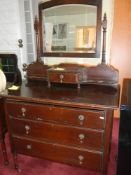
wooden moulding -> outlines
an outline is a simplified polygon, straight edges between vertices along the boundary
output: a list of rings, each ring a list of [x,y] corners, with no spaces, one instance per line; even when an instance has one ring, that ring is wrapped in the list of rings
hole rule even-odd
[[[83,67],[78,65],[77,66],[73,64],[73,65],[72,67],[70,63],[69,65],[67,64],[63,64],[63,66],[61,65],[59,65],[56,67],[51,68],[47,70],[48,74],[48,87],[50,87],[52,82],[57,83],[66,84],[64,83],[69,84],[77,84],[77,87],[80,88],[80,84],[84,82],[84,80],[86,80],[85,76],[86,74],[86,69],[83,65]]]
[[[64,84],[64,83],[75,84],[91,84],[102,85],[117,86],[119,81],[119,74],[118,70],[113,67],[113,66],[102,63],[96,66],[87,66],[76,64],[63,64],[55,65],[51,67],[48,66],[43,64],[42,62],[34,62],[28,65],[24,65],[24,69],[23,70],[27,72],[26,77],[29,80],[35,80],[48,81],[49,84],[53,82]],[[51,75],[53,75],[57,74],[66,76],[66,81],[61,81],[61,79],[55,79],[56,77],[55,75],[53,80]],[[73,78],[71,83],[71,75],[75,77],[77,73],[80,73],[80,81],[77,81],[77,76],[76,78],[76,82]],[[59,69],[63,68],[62,69],[62,70]]]
[[[49,66],[43,64],[43,62],[35,61],[37,62],[34,62],[28,65],[24,64],[23,67],[23,71],[26,71],[26,78],[29,80],[39,80],[44,81],[42,80],[47,80],[47,68],[48,70]]]
[[[119,79],[119,71],[113,67],[114,66],[108,65],[103,63],[102,65],[102,63],[98,65],[93,67],[88,67],[87,70],[87,83],[99,84],[104,85],[110,85],[114,86],[118,85]]]

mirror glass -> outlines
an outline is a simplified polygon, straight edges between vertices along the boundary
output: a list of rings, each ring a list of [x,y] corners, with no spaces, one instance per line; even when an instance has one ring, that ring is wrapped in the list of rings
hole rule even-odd
[[[88,5],[72,4],[74,5],[63,5],[50,8],[48,8],[42,11],[42,17],[43,41],[43,51],[46,52],[81,52],[94,53],[96,49],[96,35],[97,15],[97,8],[96,6]]]
[[[40,39],[40,50],[41,56],[50,57],[62,57],[95,58],[100,58],[101,40],[101,22],[102,4],[102,0],[51,0],[49,1],[43,2],[39,4],[39,17]]]

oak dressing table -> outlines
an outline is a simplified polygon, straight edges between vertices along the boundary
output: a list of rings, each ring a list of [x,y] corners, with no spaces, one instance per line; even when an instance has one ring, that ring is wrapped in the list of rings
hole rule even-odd
[[[14,156],[15,167],[18,168],[17,153],[38,157],[68,164],[91,169],[102,173],[106,173],[110,150],[111,137],[112,131],[113,113],[114,109],[118,107],[119,99],[119,89],[114,89],[111,87],[91,85],[84,85],[79,89],[72,87],[72,85],[69,87],[57,85],[48,88],[47,84],[31,82],[22,82],[20,89],[16,91],[9,91],[3,95],[5,107],[7,124],[10,138],[12,152]]]
[[[24,65],[27,80],[22,82],[20,88],[16,91],[6,91],[1,96],[3,97],[7,123],[10,139],[12,153],[14,158],[15,168],[19,169],[17,158],[17,154],[22,154],[41,158],[76,166],[78,166],[106,174],[109,157],[112,131],[113,115],[114,109],[118,108],[119,100],[118,71],[110,65],[106,65],[105,52],[106,15],[104,16],[103,29],[103,40],[102,63],[94,67],[84,67],[84,73],[82,73],[82,78],[80,82],[80,86],[76,87],[76,83],[74,80],[69,82],[69,76],[68,72],[64,72],[67,78],[65,82],[58,79],[52,81],[48,75],[50,66],[44,64],[40,57],[44,55],[47,56],[90,57],[97,57],[100,53],[101,6],[103,1],[99,0],[94,1],[74,0],[53,0],[51,1],[45,2],[39,5],[39,21],[35,19],[35,25],[37,48],[37,60],[29,65]],[[82,5],[95,6],[96,26],[96,33],[97,37],[95,47],[94,46],[83,51],[83,48],[78,48],[79,52],[66,52],[58,51],[56,52],[47,50],[47,46],[45,46],[46,50],[43,51],[44,41],[43,34],[44,36],[42,25],[42,10],[50,7],[67,5],[69,6],[73,4]],[[61,65],[54,67],[58,70]],[[57,46],[56,48],[62,48]]]

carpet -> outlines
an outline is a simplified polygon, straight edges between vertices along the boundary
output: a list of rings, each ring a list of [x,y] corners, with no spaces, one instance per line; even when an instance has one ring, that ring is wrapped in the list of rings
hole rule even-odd
[[[18,155],[18,159],[20,170],[20,172],[17,172],[14,168],[14,166],[12,156],[10,151],[8,138],[8,134],[6,134],[5,142],[6,142],[7,147],[7,151],[9,160],[9,164],[8,166],[4,166],[3,164],[2,153],[0,149],[0,175],[100,175],[100,173],[92,172],[93,171],[88,171],[85,169],[67,165],[53,162],[36,158],[33,158],[28,156]],[[111,147],[110,158],[109,162],[107,175],[116,175],[116,159],[118,143],[118,135],[119,123],[119,119],[114,119],[113,125],[112,140]]]

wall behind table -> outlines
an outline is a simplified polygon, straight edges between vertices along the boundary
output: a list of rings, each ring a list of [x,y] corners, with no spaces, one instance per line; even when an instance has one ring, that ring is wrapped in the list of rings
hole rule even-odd
[[[19,1],[17,0],[0,0],[0,53],[15,53],[17,55],[18,59],[18,65],[21,70],[22,61],[23,57],[22,59],[21,51],[18,46],[18,39],[20,39],[20,23],[19,6]]]
[[[115,0],[114,20],[113,34],[112,38],[111,49],[111,64],[113,64],[120,72],[120,84],[122,85],[123,78],[128,77],[130,77],[131,79],[131,53],[130,55],[131,49],[131,0],[124,0],[118,1],[120,0]]]
[[[131,1],[129,0],[124,0],[118,1],[120,0],[115,0],[114,13],[114,21],[112,38],[111,49],[111,64],[115,66],[119,71],[120,81],[119,80],[122,91],[122,86],[123,78],[131,78],[131,56],[130,52],[131,48]],[[119,111],[116,111],[115,116],[118,116],[119,118]]]

